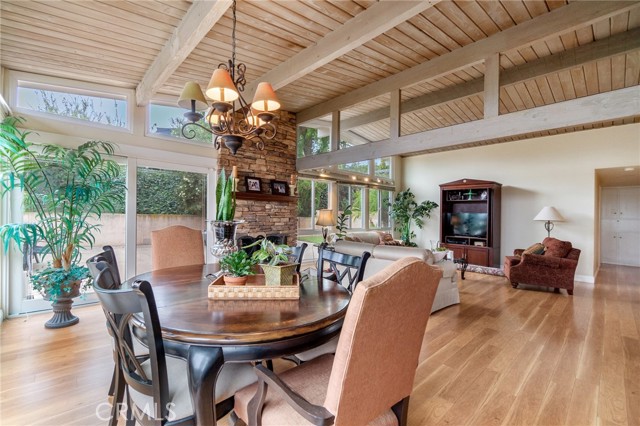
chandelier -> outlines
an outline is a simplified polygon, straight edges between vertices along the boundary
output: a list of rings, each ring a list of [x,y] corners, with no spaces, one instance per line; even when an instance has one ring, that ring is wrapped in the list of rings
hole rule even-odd
[[[181,132],[186,139],[193,139],[197,135],[195,126],[215,135],[214,143],[215,149],[220,149],[222,141],[234,156],[245,140],[253,140],[258,150],[264,150],[264,140],[271,140],[275,137],[277,129],[272,122],[280,104],[271,84],[264,82],[259,83],[252,103],[249,105],[242,96],[246,83],[245,75],[246,67],[243,63],[236,64],[236,1],[234,0],[232,8],[233,14],[232,39],[232,55],[228,63],[221,63],[213,73],[205,92],[206,98],[197,82],[187,82],[178,101],[178,106],[190,110],[183,115],[190,121],[182,126]],[[204,118],[205,125],[197,123]]]

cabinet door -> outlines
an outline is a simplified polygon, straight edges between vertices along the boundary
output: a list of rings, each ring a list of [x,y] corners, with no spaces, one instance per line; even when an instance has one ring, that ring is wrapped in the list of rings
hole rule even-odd
[[[469,247],[466,249],[467,253],[467,259],[470,264],[482,266],[490,266],[489,251],[488,249],[484,248]]]
[[[601,263],[618,264],[618,244],[617,233],[615,227],[615,220],[610,220],[604,221],[603,219],[602,224],[600,245],[601,247]]]
[[[618,188],[619,219],[640,219],[640,188],[636,187],[631,187],[627,188]]]
[[[446,247],[454,252],[454,257],[455,259],[459,259],[465,257],[464,249],[460,248],[456,246],[448,246]]]
[[[615,263],[617,264],[629,266],[640,266],[640,232],[617,232],[618,256],[619,261]]]
[[[618,204],[618,188],[603,188],[601,194],[601,219],[617,219],[619,215],[618,214],[619,209]]]

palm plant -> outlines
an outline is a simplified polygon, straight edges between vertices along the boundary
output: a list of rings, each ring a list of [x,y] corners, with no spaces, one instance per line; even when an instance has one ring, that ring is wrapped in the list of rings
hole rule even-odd
[[[87,269],[76,265],[81,259],[81,251],[92,247],[95,241],[94,233],[102,226],[93,222],[104,213],[114,212],[118,206],[123,204],[126,190],[125,183],[118,179],[121,170],[116,162],[105,157],[114,154],[114,145],[101,141],[88,141],[74,150],[50,144],[39,147],[25,140],[30,133],[16,128],[24,120],[9,116],[0,123],[0,195],[4,196],[15,189],[22,190],[26,206],[34,211],[36,220],[32,223],[11,223],[0,226],[0,235],[6,252],[12,240],[21,249],[34,246],[40,242],[44,244],[44,254],[51,254],[53,267],[34,277],[34,288],[44,291],[54,300],[61,290],[68,287],[71,279],[82,279],[88,277]]]
[[[422,229],[424,222],[424,218],[430,218],[430,214],[432,210],[438,207],[438,204],[432,201],[425,201],[419,204],[415,201],[415,195],[408,189],[397,194],[395,200],[391,205],[390,215],[394,221],[396,231],[400,232],[403,243],[407,246],[417,246],[412,240],[417,235],[410,229],[413,221],[418,228]]]

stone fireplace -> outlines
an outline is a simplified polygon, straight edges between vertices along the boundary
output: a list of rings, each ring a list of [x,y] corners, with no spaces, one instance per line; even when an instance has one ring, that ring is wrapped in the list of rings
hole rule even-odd
[[[296,166],[296,119],[295,114],[284,111],[280,111],[276,122],[278,127],[276,137],[270,141],[265,141],[265,149],[259,152],[252,141],[246,141],[234,157],[224,146],[218,160],[218,167],[224,167],[228,174],[233,166],[237,167],[239,181],[238,185],[237,206],[235,218],[245,220],[237,229],[237,236],[248,235],[252,236],[274,234],[283,234],[287,236],[287,244],[295,245],[297,238],[297,197],[278,195],[271,194],[271,180],[290,182],[292,174],[297,177]],[[246,176],[261,178],[261,193],[246,193],[245,180]]]

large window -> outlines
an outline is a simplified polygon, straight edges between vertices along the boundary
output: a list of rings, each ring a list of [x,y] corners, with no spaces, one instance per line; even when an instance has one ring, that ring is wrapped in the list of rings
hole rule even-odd
[[[392,174],[391,163],[391,157],[387,157],[385,158],[379,158],[374,160],[374,173],[376,177],[379,177],[389,179],[392,177],[391,172]]]
[[[369,193],[369,213],[368,217],[369,227],[373,229],[386,228],[390,228],[389,211],[391,192],[386,190],[382,190],[370,188],[368,191]]]
[[[100,94],[80,94],[70,89],[67,93],[64,88],[52,89],[46,89],[36,84],[25,84],[17,87],[17,107],[27,109],[38,112],[110,126],[124,128],[128,127],[127,101],[124,96]]]
[[[203,239],[206,231],[207,174],[145,167],[137,167],[137,253],[136,272],[140,274],[151,270],[151,245],[150,236],[152,231],[164,228],[173,225],[182,225],[203,231]]]
[[[196,126],[191,126],[185,131],[189,132],[193,131],[196,136],[192,139],[186,139],[182,134],[182,126],[189,121],[183,115],[185,110],[178,107],[156,104],[150,104],[148,108],[149,117],[147,130],[149,134],[166,137],[177,138],[199,142],[212,143],[212,134]],[[207,125],[203,119],[197,123],[206,127]]]
[[[338,209],[340,213],[345,210],[347,206],[351,206],[352,213],[348,221],[348,227],[351,229],[356,229],[363,228],[363,197],[364,187],[352,185],[338,184]]]
[[[313,155],[321,153],[325,153],[330,151],[330,145],[329,128],[316,128],[300,126],[297,131],[297,157],[299,158]]]
[[[315,220],[318,210],[329,208],[329,182],[306,179],[298,179],[298,230],[316,231]]]

